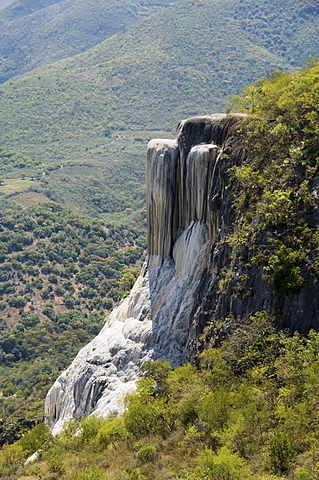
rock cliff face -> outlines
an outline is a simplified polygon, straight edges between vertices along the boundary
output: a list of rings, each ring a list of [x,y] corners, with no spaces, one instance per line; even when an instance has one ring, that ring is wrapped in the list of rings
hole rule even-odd
[[[146,175],[148,223],[148,255],[142,272],[128,297],[108,316],[100,333],[91,343],[81,350],[71,365],[57,380],[47,395],[45,413],[47,423],[55,434],[69,418],[78,419],[93,412],[104,415],[123,411],[123,396],[134,388],[141,364],[150,359],[168,359],[176,366],[196,357],[198,337],[207,323],[227,319],[220,332],[225,334],[248,314],[264,309],[284,319],[283,325],[306,332],[311,328],[319,329],[318,310],[318,281],[309,278],[299,296],[284,294],[278,297],[262,279],[261,267],[255,266],[248,271],[245,262],[225,240],[232,230],[237,218],[232,206],[236,193],[236,184],[230,183],[230,168],[241,162],[243,154],[239,147],[237,128],[243,119],[241,114],[194,117],[181,122],[178,127],[175,140],[152,140],[148,146]],[[314,187],[314,198],[318,189]]]

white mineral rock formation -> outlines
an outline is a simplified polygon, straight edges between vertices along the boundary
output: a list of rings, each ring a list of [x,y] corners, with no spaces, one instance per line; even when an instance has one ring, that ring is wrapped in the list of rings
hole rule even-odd
[[[107,318],[101,331],[93,341],[81,350],[70,366],[57,380],[48,393],[45,408],[46,421],[54,433],[58,433],[65,422],[72,418],[78,419],[93,412],[103,415],[124,411],[123,396],[133,389],[142,364],[149,359],[169,359],[174,366],[183,363],[192,318],[199,304],[201,295],[201,281],[207,266],[211,247],[217,230],[216,211],[212,212],[209,204],[213,182],[219,182],[216,169],[227,133],[223,124],[229,116],[220,115],[215,116],[198,117],[182,122],[179,127],[176,140],[151,140],[148,147],[146,181],[147,187],[148,235],[148,256],[142,272],[129,295]],[[196,131],[192,138],[192,129]]]

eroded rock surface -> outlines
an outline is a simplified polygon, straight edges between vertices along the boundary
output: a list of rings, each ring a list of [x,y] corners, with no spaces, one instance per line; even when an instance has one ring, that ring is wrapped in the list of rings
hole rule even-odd
[[[141,274],[128,297],[108,316],[100,333],[91,343],[81,350],[72,364],[57,380],[49,392],[46,401],[45,413],[47,422],[55,434],[69,418],[78,419],[95,411],[103,415],[123,411],[123,396],[134,388],[142,364],[149,359],[169,359],[175,367],[187,360],[195,360],[198,353],[198,337],[209,322],[221,323],[219,334],[221,338],[240,325],[253,313],[262,310],[275,315],[280,326],[306,333],[312,328],[319,330],[318,305],[319,280],[305,267],[305,284],[298,295],[272,290],[264,279],[262,265],[254,264],[246,258],[247,252],[236,250],[227,239],[236,225],[238,215],[233,208],[238,186],[231,179],[231,168],[242,163],[243,155],[237,133],[243,115],[213,115],[187,119],[179,124],[175,140],[150,140],[147,155],[147,171],[148,255]],[[319,182],[315,180],[311,192],[316,206],[306,220],[311,227],[318,227],[319,195]],[[271,232],[262,232],[256,242],[265,242],[263,235],[271,235]]]
[[[45,410],[46,421],[55,434],[59,432],[66,421],[72,418],[78,419],[93,412],[104,415],[123,411],[123,396],[133,389],[142,363],[149,359],[168,359],[175,365],[179,365],[187,358],[189,346],[195,340],[192,324],[194,316],[200,307],[208,287],[211,273],[207,269],[213,246],[223,224],[219,215],[224,189],[224,153],[230,146],[240,115],[214,115],[189,119],[179,124],[175,140],[151,140],[148,147],[146,180],[147,185],[148,237],[148,256],[142,272],[130,294],[107,318],[101,331],[91,343],[81,350],[70,366],[57,380],[47,395]]]

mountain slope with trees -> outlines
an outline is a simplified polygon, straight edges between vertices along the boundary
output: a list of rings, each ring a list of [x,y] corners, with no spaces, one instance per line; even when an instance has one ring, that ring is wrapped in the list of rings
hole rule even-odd
[[[303,64],[312,56],[316,56],[319,48],[318,27],[319,7],[317,3],[311,0],[282,2],[274,8],[276,3],[272,0],[257,2],[254,0],[243,0],[228,7],[233,9],[234,18],[240,22],[241,27],[252,41],[253,38],[259,45],[264,47],[269,51],[285,58],[293,67],[298,68]]]
[[[223,340],[230,318],[225,318],[221,325],[209,324],[200,340],[203,352],[196,366],[187,365],[174,370],[166,363],[147,364],[136,394],[127,397],[127,410],[122,418],[89,418],[68,425],[64,433],[53,439],[42,423],[26,434],[26,424],[14,425],[0,420],[2,439],[9,439],[0,452],[0,473],[4,479],[127,480],[196,480],[246,480],[251,479],[270,480],[316,480],[319,471],[318,442],[319,414],[318,396],[319,340],[318,332],[310,332],[307,337],[276,329],[285,320],[261,311],[242,317],[241,324]],[[232,285],[233,272],[225,271],[220,283],[219,295],[226,295],[228,282],[233,295],[243,298],[250,295],[246,282],[252,269],[257,267],[278,297],[297,298],[305,280],[318,283],[318,251],[319,101],[319,65],[312,60],[302,71],[289,75],[277,72],[249,87],[232,100],[235,109],[248,114],[248,121],[242,127],[242,147],[248,152],[245,162],[233,169],[233,181],[238,187],[234,208],[238,215],[233,235],[226,240],[236,254],[243,273]],[[10,301],[15,309],[25,309],[11,331],[7,330],[11,317],[7,315],[0,340],[2,359],[2,406],[10,409],[17,399],[27,398],[30,403],[21,413],[31,416],[39,411],[41,394],[52,377],[62,354],[74,356],[74,347],[87,340],[87,330],[82,330],[83,324],[95,330],[95,319],[90,317],[90,283],[98,276],[104,286],[111,288],[105,263],[111,252],[114,260],[129,266],[135,253],[128,245],[117,245],[116,229],[105,248],[106,232],[99,222],[80,219],[55,204],[43,205],[37,212],[20,214],[18,223],[11,210],[2,216],[2,285],[10,290],[2,293],[3,313]],[[88,315],[74,317],[47,305],[42,313],[48,318],[45,323],[32,312],[31,306],[41,293],[55,303],[59,297],[70,300],[70,283],[77,295],[73,295],[75,304],[78,300]],[[35,449],[44,449],[38,461],[25,465],[25,460]],[[121,289],[131,279],[124,265]],[[24,362],[23,356],[35,359],[33,365]],[[26,284],[14,282],[20,275]],[[24,433],[18,443],[8,444]],[[77,272],[80,262],[84,263],[83,270]],[[16,168],[8,163],[8,173]]]
[[[23,424],[14,427],[2,422],[0,427],[8,436],[8,441],[0,453],[0,471],[4,479],[34,480],[33,478],[76,480],[143,480],[147,479],[170,480],[179,478],[183,480],[246,480],[251,479],[270,480],[317,480],[319,467],[318,446],[319,412],[318,397],[319,333],[312,331],[306,336],[277,328],[285,320],[262,310],[250,315],[244,314],[232,332],[227,329],[232,320],[227,317],[217,325],[213,322],[207,326],[199,340],[202,352],[196,366],[186,365],[174,370],[166,363],[154,362],[146,365],[136,393],[127,397],[127,410],[122,418],[85,418],[79,423],[69,423],[65,431],[53,439],[40,423],[28,435]],[[233,183],[239,185],[234,206],[238,214],[234,232],[226,241],[237,256],[232,256],[249,274],[239,276],[231,294],[243,298],[247,293],[245,283],[254,264],[262,267],[265,279],[277,295],[298,298],[304,274],[310,275],[314,286],[318,280],[318,195],[319,159],[318,150],[319,128],[318,102],[319,86],[319,65],[312,61],[303,71],[289,75],[280,72],[247,88],[233,100],[237,109],[250,114],[241,131],[242,148],[248,153],[244,163],[233,168]],[[24,459],[32,453],[35,446],[44,450],[37,462],[25,465]],[[48,366],[34,365],[44,382],[48,377]],[[219,294],[224,296],[230,276],[225,276]],[[8,445],[18,435],[24,435],[16,444]],[[265,239],[264,244],[255,242],[258,235]],[[61,233],[56,231],[51,239],[52,243]],[[28,329],[29,314],[23,328]],[[102,231],[93,223],[95,233]],[[15,336],[21,328],[16,328]]]
[[[130,290],[140,270],[142,257],[146,241],[139,229],[111,226],[107,227],[97,220],[88,220],[63,209],[58,204],[51,202],[24,213],[2,212],[0,217],[0,405],[2,418],[13,421],[23,417],[29,420],[42,419],[45,395],[58,374],[66,368],[73,359],[79,349],[89,342],[101,329],[105,316]]]
[[[2,179],[15,178],[25,175],[44,179],[37,188],[40,193],[73,209],[94,215],[107,214],[115,210],[123,213],[129,206],[127,201],[121,202],[121,192],[116,191],[114,177],[125,169],[131,172],[122,179],[130,192],[138,192],[136,200],[131,200],[133,209],[139,209],[143,200],[143,180],[145,144],[150,137],[158,136],[158,129],[167,130],[162,135],[168,136],[179,120],[193,114],[208,113],[225,110],[227,94],[237,92],[245,85],[277,69],[295,69],[318,50],[318,16],[315,8],[304,16],[304,3],[285,0],[279,14],[273,15],[273,1],[263,2],[251,1],[249,10],[241,1],[229,2],[218,0],[210,2],[182,0],[124,32],[118,33],[85,53],[39,69],[34,73],[3,84],[0,90],[0,105],[2,113],[2,126],[0,139]],[[102,203],[95,205],[91,194],[96,181],[100,191],[107,190],[112,181],[112,195],[106,195]],[[65,188],[73,176],[81,185],[81,190],[88,193],[84,202],[76,189]],[[258,22],[262,22],[265,27],[259,31]],[[300,36],[305,47],[300,51]],[[15,200],[14,192],[10,190],[10,198]]]
[[[146,1],[93,0],[87,1],[61,0],[48,0],[36,1],[16,0],[0,13],[0,59],[0,83],[42,65],[49,64],[64,58],[78,54],[88,49],[145,17],[151,15],[173,3],[175,0],[161,1],[150,0]]]
[[[122,418],[87,417],[80,422],[70,422],[64,431],[53,439],[41,423],[14,444],[4,446],[0,452],[0,471],[4,479],[32,480],[36,478],[70,480],[282,480],[315,480],[318,475],[319,460],[318,451],[318,394],[319,340],[318,333],[312,332],[307,339],[297,334],[290,336],[276,330],[271,317],[264,312],[258,312],[250,321],[250,325],[239,329],[217,349],[207,349],[201,357],[199,368],[188,364],[173,370],[168,362],[150,362],[144,365],[144,375],[138,383],[137,392],[126,396],[127,409]],[[24,465],[24,459],[40,447],[40,457],[34,462]]]
[[[256,32],[241,28],[243,19],[226,16],[222,9],[216,12],[216,4],[185,0],[135,27],[104,42],[90,51],[2,85],[0,98],[3,127],[1,131],[1,205],[7,208],[20,204],[25,208],[52,198],[80,213],[119,221],[129,215],[132,227],[143,222],[144,180],[144,157],[145,143],[149,137],[162,136],[161,125],[170,130],[173,122],[194,113],[205,113],[224,108],[226,94],[239,88],[243,83],[278,67],[295,68],[288,60],[257,45]],[[9,291],[4,291],[1,305],[3,316],[1,338],[2,358],[1,373],[5,390],[0,398],[5,415],[18,413],[32,419],[38,417],[47,386],[97,328],[91,281],[98,270],[103,286],[113,287],[100,268],[106,264],[101,251],[100,228],[91,223],[93,239],[77,231],[71,214],[62,213],[58,205],[55,220],[45,226],[44,237],[34,238],[28,230],[24,215],[33,217],[35,231],[43,229],[39,219],[49,213],[19,212],[17,217],[10,209],[2,218],[2,284]],[[318,233],[298,217],[299,208],[306,216],[313,204],[308,191],[315,183],[318,164],[318,66],[306,70],[292,77],[277,74],[244,92],[235,105],[262,118],[262,128],[246,132],[263,154],[272,155],[271,166],[258,173],[258,161],[235,172],[244,187],[236,205],[243,218],[236,238],[228,239],[241,248],[247,248],[247,235],[255,235],[267,228],[276,228],[277,242],[268,242],[260,255],[254,255],[254,261],[265,266],[265,276],[273,288],[295,296],[303,281],[302,261],[312,264],[312,275],[318,276]],[[67,266],[60,262],[58,243],[74,245],[74,227],[80,252],[92,261],[97,271],[80,264],[82,276],[73,275],[71,285],[64,276]],[[117,258],[115,280],[120,281],[133,261],[130,248],[139,253],[141,230],[136,230],[136,235],[124,245],[109,240]],[[296,455],[308,454],[308,462],[316,443],[302,436],[305,447],[296,446],[294,432],[289,441]],[[85,314],[58,311],[62,298],[70,304],[81,304]],[[58,355],[66,351],[63,363],[56,365],[47,352],[55,341]],[[129,286],[131,277],[126,275],[121,284],[115,285],[114,301],[124,294],[123,287]],[[272,50],[277,46],[277,35],[275,27],[268,36]],[[249,294],[244,277],[234,294]],[[311,14],[303,34],[311,31],[317,16]],[[53,474],[60,475],[54,462],[45,466]],[[287,1],[286,6],[295,12],[300,3]],[[136,478],[146,472],[123,472]],[[39,257],[30,253],[36,244],[39,248]],[[290,434],[284,422],[280,428],[286,436]],[[42,341],[32,352],[32,341]],[[236,443],[228,430],[236,456]],[[64,331],[71,331],[65,344]],[[230,8],[240,7],[240,2],[230,4]],[[28,354],[36,361],[30,366]],[[203,443],[208,449],[220,447]],[[98,317],[104,306],[96,308]],[[296,29],[301,25],[296,15]],[[44,248],[43,238],[51,248]],[[123,229],[119,229],[119,238],[123,237]],[[301,396],[300,403],[309,401]],[[71,235],[65,238],[61,231]],[[228,278],[226,273],[222,289]]]

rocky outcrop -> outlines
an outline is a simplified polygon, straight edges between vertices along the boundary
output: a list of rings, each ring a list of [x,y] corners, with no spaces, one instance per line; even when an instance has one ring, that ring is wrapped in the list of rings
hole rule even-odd
[[[149,359],[168,359],[175,365],[180,365],[186,358],[192,321],[205,293],[202,287],[209,284],[210,273],[207,268],[219,225],[219,212],[223,194],[222,160],[240,116],[215,115],[189,119],[178,125],[176,140],[152,140],[148,145],[146,178],[147,188],[148,235],[148,256],[142,272],[128,297],[108,316],[100,333],[91,343],[81,350],[71,365],[57,380],[48,393],[46,400],[45,413],[46,422],[56,434],[69,418],[77,419],[94,411],[103,415],[123,411],[123,395],[133,388],[142,363]]]
[[[141,364],[150,359],[167,359],[177,366],[188,360],[194,360],[198,352],[198,339],[207,323],[223,321],[219,334],[224,335],[250,314],[260,310],[266,310],[282,319],[283,325],[306,333],[311,328],[319,329],[318,310],[318,281],[309,276],[300,295],[273,292],[263,279],[261,266],[251,264],[246,252],[236,252],[226,239],[233,230],[237,215],[232,206],[237,192],[237,184],[231,181],[230,169],[241,162],[243,157],[237,132],[243,116],[222,114],[187,119],[179,124],[175,140],[151,140],[148,147],[146,176],[148,227],[148,255],[141,274],[128,297],[108,316],[100,333],[91,343],[81,350],[71,365],[57,380],[47,395],[45,410],[46,421],[55,434],[69,418],[78,419],[93,412],[105,415],[124,411],[123,396],[134,388]],[[318,186],[314,185],[313,195],[318,204]],[[316,222],[316,212],[311,219]]]

